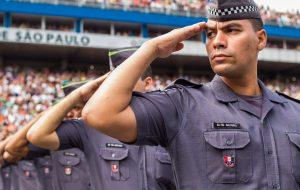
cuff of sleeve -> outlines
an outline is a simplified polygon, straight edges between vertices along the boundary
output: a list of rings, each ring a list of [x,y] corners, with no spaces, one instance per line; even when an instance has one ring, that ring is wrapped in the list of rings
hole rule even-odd
[[[59,140],[59,146],[57,150],[62,150],[66,149],[71,148],[68,143],[64,141],[65,137],[64,139],[64,134],[63,127],[58,127],[56,130],[57,135]]]
[[[143,145],[145,139],[147,135],[146,129],[147,131],[147,124],[143,121],[147,121],[147,116],[145,108],[142,102],[137,98],[133,98],[130,104],[130,106],[133,111],[135,115],[137,126],[137,138],[134,144],[139,145]]]

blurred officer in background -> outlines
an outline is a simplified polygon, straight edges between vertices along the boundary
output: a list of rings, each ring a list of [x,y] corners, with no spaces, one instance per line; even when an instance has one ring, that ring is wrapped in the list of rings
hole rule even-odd
[[[89,163],[91,176],[92,186],[97,189],[128,189],[132,190],[137,189],[148,189],[148,186],[157,189],[166,184],[162,189],[169,189],[175,187],[171,185],[173,182],[158,184],[156,180],[152,180],[149,175],[149,181],[144,180],[148,175],[143,175],[147,167],[156,168],[161,164],[168,170],[167,175],[171,174],[171,168],[170,159],[158,159],[157,163],[152,165],[147,165],[147,159],[140,160],[147,155],[140,146],[127,145],[117,140],[100,133],[86,125],[81,119],[75,120],[67,120],[63,121],[63,119],[75,105],[79,105],[83,106],[88,99],[105,79],[108,74],[87,83],[73,91],[65,98],[56,105],[50,108],[33,126],[28,132],[27,137],[32,143],[43,148],[54,150],[61,150],[76,147],[82,150],[85,154]],[[152,85],[151,71],[149,67],[137,83],[135,90],[140,91],[146,91],[150,90]],[[114,55],[123,55],[129,52],[127,49],[120,51],[111,52],[110,57]],[[169,175],[165,179],[169,179],[174,180]],[[168,153],[161,151],[162,156]],[[130,51],[130,55],[135,51],[135,49]],[[152,178],[157,179],[156,176]],[[146,167],[140,167],[144,165]],[[160,177],[158,179],[164,179]]]
[[[175,182],[174,177],[172,172],[171,159],[169,154],[163,147],[159,146],[141,146],[139,155],[141,168],[143,168],[143,180],[144,186],[143,184],[144,189],[149,190],[155,190],[159,189],[164,190],[172,190],[176,189],[175,186]],[[113,49],[109,51],[109,56],[110,70],[113,70],[123,62],[139,48],[137,47],[129,47],[127,48]],[[147,77],[152,77],[152,71],[150,66],[141,76],[142,80]],[[151,88],[143,89],[144,85],[141,85],[141,90],[136,87],[136,91],[144,92],[145,91],[150,91]]]
[[[26,134],[32,125],[43,113],[40,113],[30,122],[15,134],[1,144],[0,149],[5,160],[13,164],[21,159],[23,160],[17,163],[17,170],[18,178],[17,183],[20,190],[34,189],[43,190],[49,190],[53,189],[58,190],[62,190],[70,188],[73,189],[90,189],[90,180],[88,164],[82,151],[76,148],[74,148],[62,151],[53,151],[49,152],[48,150],[39,148],[29,143],[26,138]],[[67,95],[69,92],[69,86],[63,86],[64,93]],[[72,114],[72,119],[78,116],[76,114]],[[77,110],[75,109],[70,111],[77,113]],[[6,167],[10,168],[11,166]]]

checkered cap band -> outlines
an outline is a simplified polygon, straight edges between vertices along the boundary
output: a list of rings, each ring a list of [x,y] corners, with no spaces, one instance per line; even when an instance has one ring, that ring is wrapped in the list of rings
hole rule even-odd
[[[212,7],[210,7],[208,8],[208,12],[212,15],[219,17],[220,16],[224,16],[237,14],[244,13],[255,12],[259,12],[259,10],[256,6],[252,6],[251,5],[247,6],[240,6],[228,8],[222,9],[216,9]]]

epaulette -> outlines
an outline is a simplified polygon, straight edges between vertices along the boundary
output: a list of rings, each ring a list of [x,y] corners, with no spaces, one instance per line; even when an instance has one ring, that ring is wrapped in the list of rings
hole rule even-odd
[[[283,97],[298,103],[300,103],[300,100],[289,96],[281,92],[277,91],[275,92],[281,96],[283,96]]]
[[[194,83],[185,79],[181,78],[177,79],[174,81],[164,89],[166,90],[172,88],[177,85],[181,85],[187,87],[197,88],[202,86],[204,84],[199,83],[201,84]]]

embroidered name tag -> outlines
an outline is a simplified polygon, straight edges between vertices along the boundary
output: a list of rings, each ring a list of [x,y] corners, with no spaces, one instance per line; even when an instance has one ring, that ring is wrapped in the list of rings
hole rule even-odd
[[[113,148],[124,148],[124,144],[112,143],[106,143],[106,147]]]
[[[77,154],[75,153],[67,152],[62,153],[66,156],[78,157],[77,156]]]
[[[212,126],[214,129],[240,129],[241,127],[239,123],[220,123],[214,122]]]

